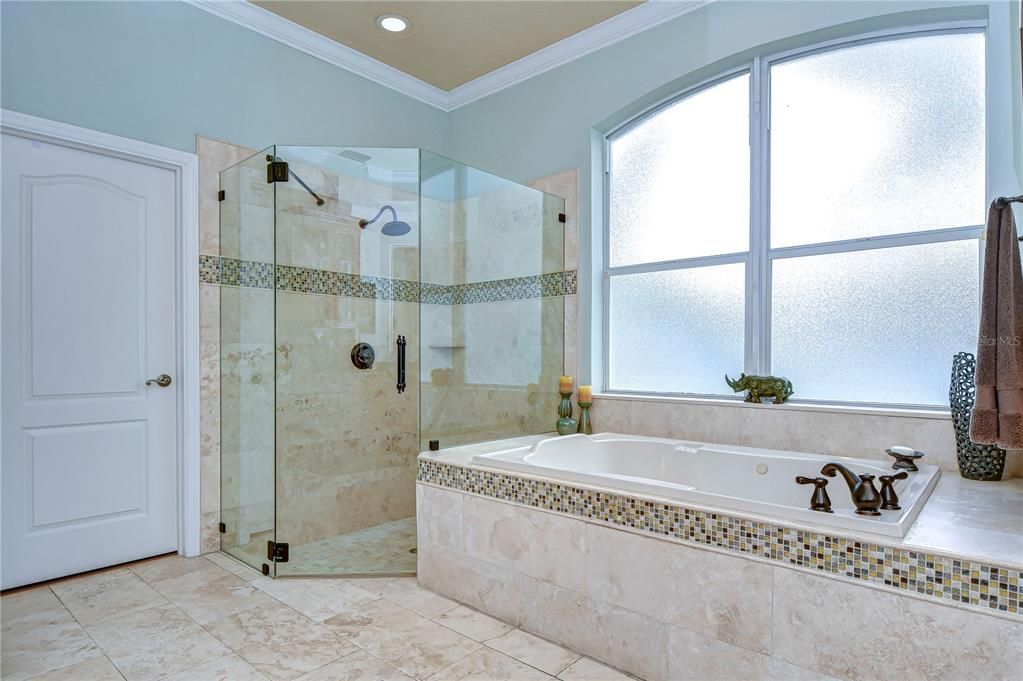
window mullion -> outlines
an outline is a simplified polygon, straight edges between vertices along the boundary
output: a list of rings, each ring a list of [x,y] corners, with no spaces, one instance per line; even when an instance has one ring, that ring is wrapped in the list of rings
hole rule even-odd
[[[750,252],[747,270],[746,319],[746,369],[748,373],[765,374],[770,370],[769,352],[770,348],[770,265],[768,257],[769,241],[768,181],[769,165],[769,93],[766,63],[759,57],[754,59],[751,70],[750,135]]]

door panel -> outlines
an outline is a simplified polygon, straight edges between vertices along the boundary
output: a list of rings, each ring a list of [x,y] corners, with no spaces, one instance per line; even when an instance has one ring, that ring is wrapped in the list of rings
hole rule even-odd
[[[126,422],[25,430],[25,450],[31,482],[29,488],[32,513],[30,533],[54,525],[76,523],[84,525],[119,514],[131,512],[144,513],[147,499],[145,460],[137,454],[146,447],[146,421]]]
[[[24,345],[30,352],[31,397],[139,392],[145,334],[145,275],[146,199],[94,178],[78,176],[24,177],[22,182],[23,228],[25,264],[27,270]],[[67,329],[75,329],[75,343],[67,343]],[[54,286],[54,281],[72,285]]]
[[[2,312],[3,444],[3,536],[2,587],[7,588],[171,551],[177,547],[177,381],[164,388],[144,382],[162,373],[176,375],[175,285],[176,179],[172,171],[124,159],[5,134],[3,138]]]

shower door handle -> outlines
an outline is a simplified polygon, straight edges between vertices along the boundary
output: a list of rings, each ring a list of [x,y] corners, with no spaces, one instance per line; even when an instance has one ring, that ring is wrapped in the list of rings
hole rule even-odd
[[[397,353],[398,351],[397,367],[398,375],[396,388],[399,394],[404,392],[406,387],[406,338],[402,335],[397,336]]]

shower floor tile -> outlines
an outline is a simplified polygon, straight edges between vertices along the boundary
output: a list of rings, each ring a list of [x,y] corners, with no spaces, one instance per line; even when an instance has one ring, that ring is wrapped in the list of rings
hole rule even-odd
[[[410,551],[416,547],[416,517],[408,517],[319,541],[301,545],[290,545],[290,562],[278,564],[278,576],[323,575],[399,574],[411,574],[416,572],[416,555]]]

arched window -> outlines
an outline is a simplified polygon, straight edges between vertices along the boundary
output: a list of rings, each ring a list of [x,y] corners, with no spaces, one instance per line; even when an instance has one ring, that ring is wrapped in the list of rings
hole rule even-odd
[[[606,390],[621,392],[730,395],[723,374],[753,373],[783,375],[793,381],[797,398],[835,402],[936,405],[946,402],[952,354],[975,349],[979,306],[980,234],[986,217],[985,158],[985,35],[980,29],[955,29],[865,39],[756,60],[747,67],[689,91],[623,125],[607,136],[605,272]]]

